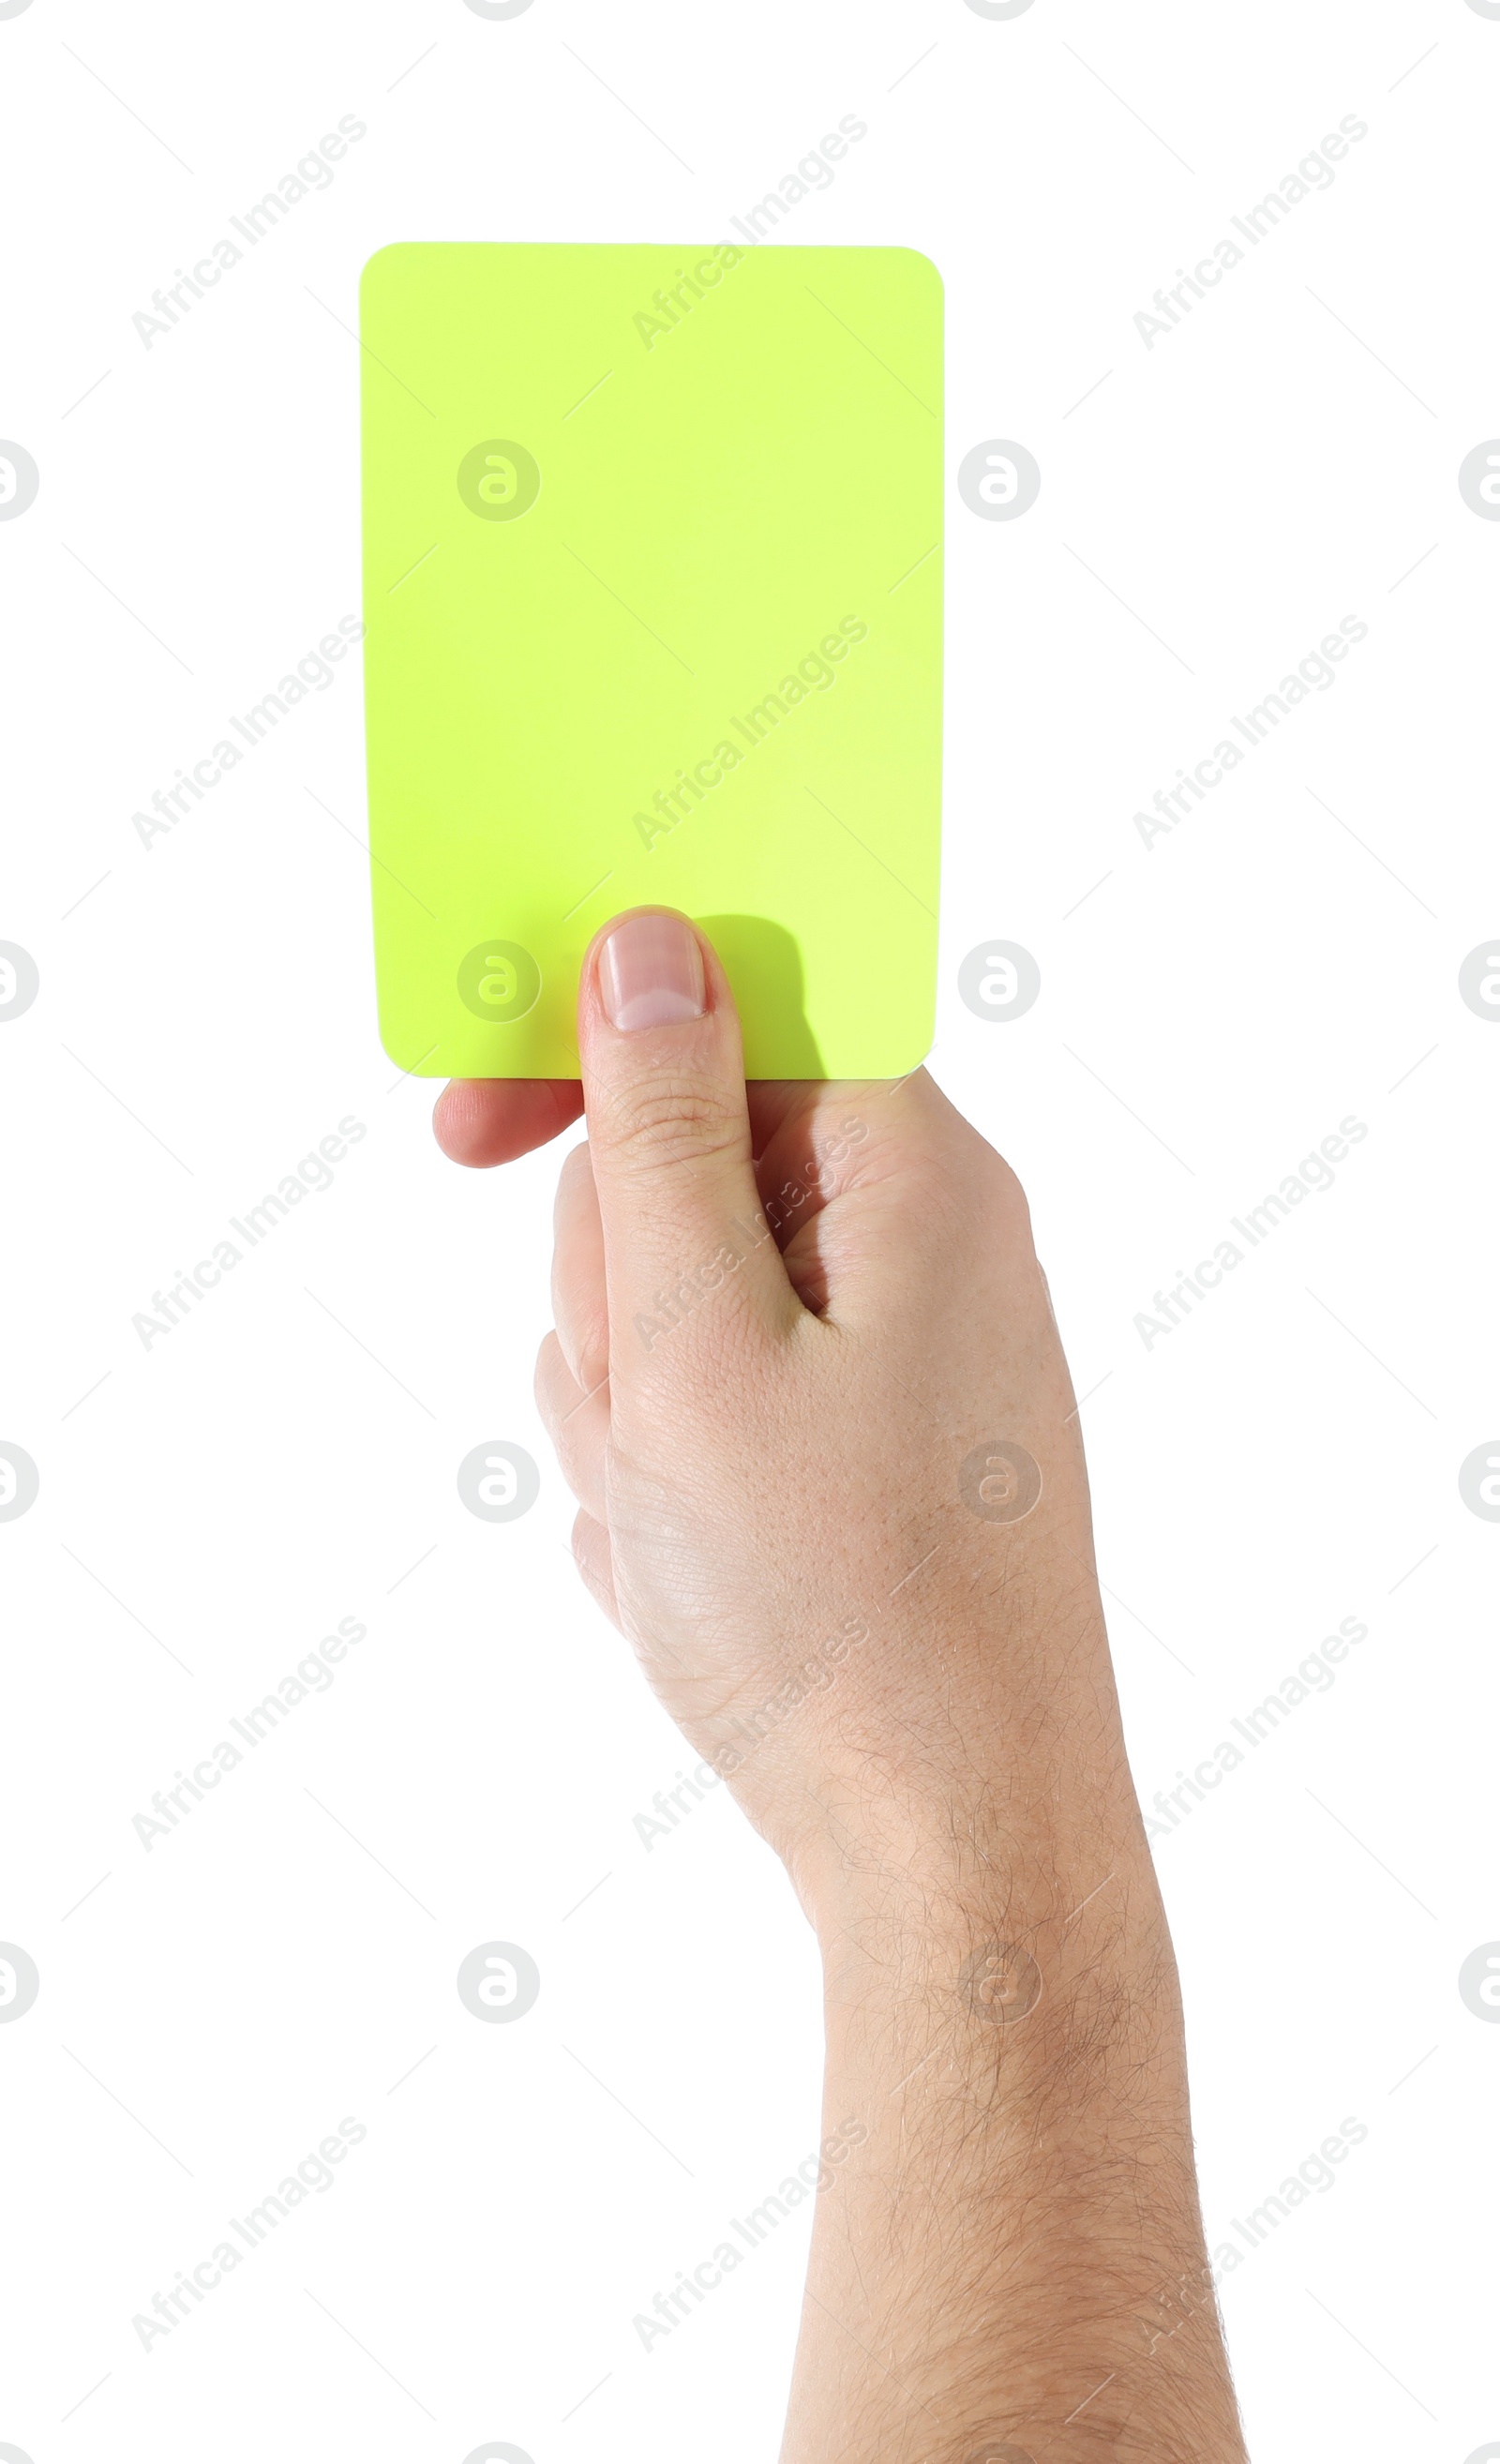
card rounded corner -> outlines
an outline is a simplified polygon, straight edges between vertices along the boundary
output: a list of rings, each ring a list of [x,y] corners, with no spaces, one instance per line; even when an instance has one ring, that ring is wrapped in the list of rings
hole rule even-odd
[[[384,267],[386,260],[405,256],[420,244],[408,241],[390,241],[381,245],[364,261],[360,270],[358,291],[362,311],[364,303],[367,286],[376,275],[376,269]]]
[[[945,305],[945,281],[940,269],[933,258],[923,251],[910,246],[903,246],[892,251],[893,254],[911,258],[929,275],[936,285],[938,303],[940,307]]]
[[[894,1067],[886,1073],[893,1083],[910,1077],[930,1059],[936,1042],[937,1030],[936,1004],[935,1001],[932,1013],[914,1035],[909,1045],[904,1045]]]
[[[421,1053],[414,1062],[408,1062],[404,1051],[398,1048],[394,1030],[387,1027],[383,1018],[378,1023],[378,1041],[384,1053],[405,1077],[418,1078],[442,1077],[451,1074],[445,1064],[430,1068],[422,1066],[431,1060],[431,1049]]]

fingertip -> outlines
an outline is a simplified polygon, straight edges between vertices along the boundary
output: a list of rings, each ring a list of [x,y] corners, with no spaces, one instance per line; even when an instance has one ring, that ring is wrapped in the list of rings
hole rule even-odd
[[[448,1158],[468,1168],[484,1169],[511,1161],[549,1141],[582,1116],[584,1089],[577,1080],[455,1080],[446,1086],[435,1104],[431,1122],[437,1143]]]
[[[738,1015],[721,959],[707,934],[683,911],[664,906],[641,906],[619,913],[597,930],[585,953],[580,979],[581,1042],[602,1027],[606,1039],[671,1025],[694,1023],[707,1014]]]

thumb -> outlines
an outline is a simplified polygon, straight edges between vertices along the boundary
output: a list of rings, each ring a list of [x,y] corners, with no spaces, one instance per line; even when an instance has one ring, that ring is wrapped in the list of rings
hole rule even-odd
[[[613,1367],[632,1356],[637,1339],[649,1350],[671,1327],[719,1324],[729,1286],[737,1309],[788,1324],[800,1311],[761,1204],[754,1172],[739,1021],[724,971],[710,942],[679,913],[641,908],[616,919],[598,935],[585,960],[580,992],[580,1046],[591,1157],[603,1225]]]

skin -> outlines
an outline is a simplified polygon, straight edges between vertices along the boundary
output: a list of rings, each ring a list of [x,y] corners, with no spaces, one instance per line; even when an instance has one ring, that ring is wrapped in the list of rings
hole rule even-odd
[[[1177,1969],[1126,1759],[1093,1560],[1088,1486],[1073,1394],[1020,1184],[921,1069],[898,1084],[745,1084],[738,1022],[723,971],[701,935],[705,1015],[623,1034],[606,1014],[598,956],[607,926],[585,959],[578,1015],[583,1083],[455,1082],[438,1101],[435,1133],[455,1161],[488,1166],[528,1152],[587,1111],[588,1141],[565,1157],[556,1201],[555,1329],[540,1348],[536,1393],[579,1509],[572,1545],[581,1574],[699,1756],[714,1764],[787,1867],[823,1950],[827,1998],[826,2156],[783,2464],[1240,2463],[1245,2453],[1206,2264],[1194,2173]]]

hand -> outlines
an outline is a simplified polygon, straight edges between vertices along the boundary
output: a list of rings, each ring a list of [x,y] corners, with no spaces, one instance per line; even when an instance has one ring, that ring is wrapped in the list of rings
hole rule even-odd
[[[898,1084],[744,1085],[738,1019],[712,948],[673,914],[647,911],[601,935],[585,963],[580,1005],[583,1089],[488,1081],[449,1089],[438,1110],[439,1137],[462,1158],[512,1153],[563,1123],[586,1094],[590,1138],[566,1157],[558,1197],[553,1293],[557,1326],[538,1362],[538,1400],[580,1507],[573,1543],[584,1579],[634,1645],[663,1702],[708,1763],[726,1770],[755,1820],[800,1873],[831,1820],[864,1826],[877,1771],[888,1820],[920,1819],[923,1793],[993,1783],[995,1754],[955,1772],[946,1706],[963,1700],[1004,1755],[1024,1702],[1055,1693],[1063,1668],[1093,1702],[1090,1751],[1115,1745],[1073,1397],[1018,1183],[922,1070]],[[1035,1464],[1042,1494],[1021,1520],[987,1519],[1024,1507]]]
[[[591,1592],[631,1642],[663,1704],[786,1862],[824,1947],[829,1992],[829,2113],[867,2115],[862,2154],[822,2202],[787,2457],[966,2459],[989,2431],[1071,2455],[1240,2456],[1197,2223],[1175,1971],[1124,1751],[1097,1586],[1076,1407],[1023,1194],[1010,1171],[921,1071],[893,1084],[745,1084],[738,1020],[719,961],[686,918],[646,909],[607,927],[585,959],[578,1014],[584,1087],[458,1085],[438,1104],[438,1136],[463,1161],[518,1154],[587,1109],[588,1141],[566,1156],[557,1199],[554,1315],[536,1373],[539,1403],[579,1507],[573,1552]],[[927,2243],[916,2297],[893,2217],[910,2204],[929,2235],[953,2204],[951,2248]],[[1197,2330],[1162,2345],[1161,2286],[1193,2282]],[[934,2441],[932,2422],[952,2417],[968,2445]],[[1068,2414],[1108,2378],[1092,2420]],[[871,2350],[896,2387],[866,2386]],[[1075,2322],[1038,2346],[1037,2321]],[[1015,2323],[997,2322],[1001,2281]]]

